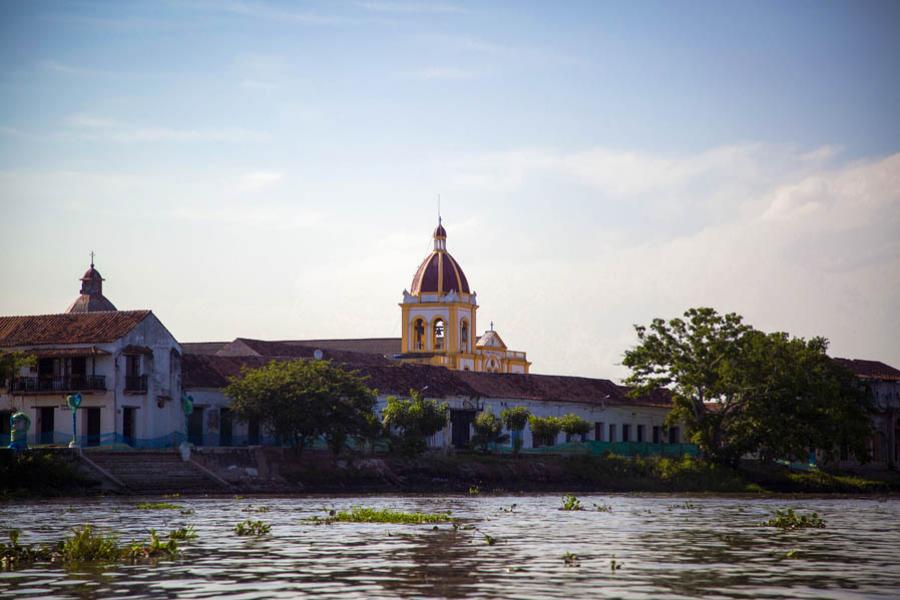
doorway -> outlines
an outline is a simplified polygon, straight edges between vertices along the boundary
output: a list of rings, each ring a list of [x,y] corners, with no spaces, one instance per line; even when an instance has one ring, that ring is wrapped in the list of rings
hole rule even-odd
[[[219,446],[231,446],[233,442],[233,419],[230,409],[226,408],[220,408],[220,429]]]
[[[101,430],[101,408],[97,407],[92,407],[84,409],[86,413],[86,434],[85,446],[100,446]]]
[[[251,417],[248,421],[248,432],[247,445],[260,445],[260,423],[259,419],[255,417]]]
[[[55,419],[55,407],[39,407],[39,444],[50,444],[54,443]]]
[[[452,444],[456,449],[464,449],[469,447],[470,437],[470,429],[475,417],[476,411],[472,410],[450,410]]]
[[[135,407],[123,407],[123,426],[122,430],[123,434],[123,442],[130,446],[135,446]]]
[[[204,408],[195,406],[193,411],[188,419],[188,441],[196,446],[203,446],[203,424]]]

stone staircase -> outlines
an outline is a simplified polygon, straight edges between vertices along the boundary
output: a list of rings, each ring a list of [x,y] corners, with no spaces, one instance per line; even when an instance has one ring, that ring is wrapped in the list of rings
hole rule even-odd
[[[225,482],[192,461],[183,461],[178,450],[143,450],[123,451],[99,450],[84,453],[84,463],[90,469],[116,484],[124,487],[128,491],[150,494],[157,493],[191,493],[216,492],[228,487]]]

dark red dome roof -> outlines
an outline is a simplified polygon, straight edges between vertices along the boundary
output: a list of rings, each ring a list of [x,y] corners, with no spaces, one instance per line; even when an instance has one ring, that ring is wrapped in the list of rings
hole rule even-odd
[[[469,284],[462,269],[449,253],[445,251],[434,251],[422,261],[413,279],[410,292],[415,295],[425,293],[435,293],[441,295],[454,291],[458,293],[470,293]]]
[[[435,238],[446,238],[447,236],[446,230],[443,228],[442,224],[439,223],[439,224],[434,231],[433,236]]]

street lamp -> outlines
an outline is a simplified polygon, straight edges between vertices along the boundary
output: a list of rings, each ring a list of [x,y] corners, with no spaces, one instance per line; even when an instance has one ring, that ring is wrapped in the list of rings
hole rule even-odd
[[[76,425],[77,415],[77,411],[82,401],[82,397],[80,393],[67,395],[66,400],[68,405],[72,411],[73,437],[69,444],[69,448],[78,448],[77,439],[77,429]]]

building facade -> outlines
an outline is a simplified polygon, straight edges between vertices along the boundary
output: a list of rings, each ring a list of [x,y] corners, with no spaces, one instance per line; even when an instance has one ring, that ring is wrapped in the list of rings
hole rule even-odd
[[[20,410],[32,420],[30,444],[66,444],[73,440],[72,412],[65,400],[69,394],[80,394],[83,399],[77,414],[75,440],[81,447],[119,443],[148,446],[170,446],[182,420],[180,404],[182,347],[150,310],[118,311],[102,295],[101,278],[93,264],[82,279],[82,292],[65,313],[33,316],[0,317],[0,351],[18,351],[34,357],[34,364],[8,376],[0,387],[0,442],[9,436],[9,416]]]

